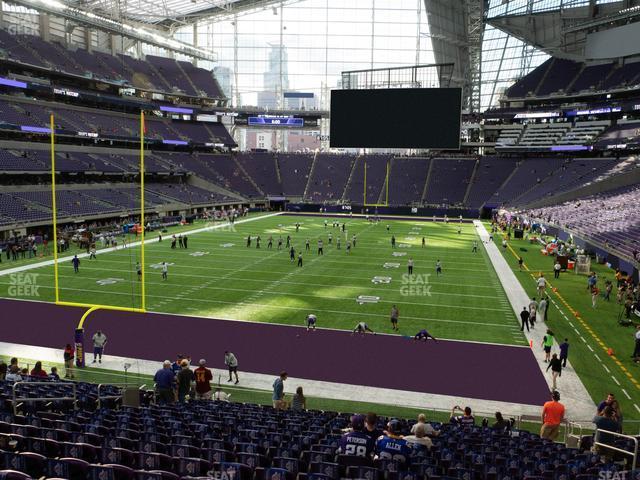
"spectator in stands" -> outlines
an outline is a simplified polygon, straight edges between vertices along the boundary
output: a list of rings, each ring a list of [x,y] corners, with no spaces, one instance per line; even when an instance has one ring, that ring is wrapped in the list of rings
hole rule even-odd
[[[272,398],[273,402],[273,408],[278,409],[285,409],[284,392],[284,381],[287,381],[288,376],[286,371],[282,371],[279,376],[273,383],[273,394]]]
[[[297,410],[295,411],[303,410],[307,410],[306,403],[306,397],[304,396],[303,389],[300,385],[296,390],[296,392],[292,398],[291,406],[291,410]]]
[[[426,424],[422,423],[416,423],[412,429],[412,435],[406,436],[404,438],[408,444],[413,445],[420,445],[427,448],[429,450],[432,448],[433,444],[432,440],[428,436],[425,427]]]
[[[162,404],[169,404],[173,403],[175,399],[174,394],[175,375],[171,367],[172,365],[168,359],[163,362],[163,368],[158,370],[155,374],[154,379],[159,401]]]
[[[230,394],[228,394],[222,391],[221,387],[217,387],[214,394],[213,399],[214,400],[216,401],[229,402]]]
[[[199,366],[194,372],[195,380],[195,384],[196,400],[211,400],[212,396],[211,391],[211,386],[210,382],[214,378],[210,369],[206,368],[206,360],[201,358],[199,362]]]
[[[408,445],[406,440],[402,438],[400,430],[401,426],[400,421],[393,419],[388,422],[386,432],[377,440],[375,448],[376,454],[376,458],[392,460],[401,464],[408,464],[410,461],[411,449]]]
[[[560,393],[557,391],[552,391],[551,396],[552,400],[545,403],[542,412],[542,425],[540,433],[540,436],[545,439],[554,440],[558,437],[560,426],[564,420],[565,409],[564,405],[560,402]]]
[[[374,442],[384,433],[377,426],[378,418],[376,414],[371,412],[366,415],[365,420],[365,432]]]
[[[67,344],[64,350],[63,354],[65,369],[65,378],[74,378],[74,368],[75,350],[71,344]]]
[[[503,415],[499,412],[495,412],[495,421],[491,427],[493,429],[502,432],[511,428],[511,423],[503,418]]]
[[[1,363],[0,361],[0,381],[5,380],[7,373],[8,367],[6,363],[2,361]]]
[[[178,389],[178,402],[183,403],[187,401],[187,397],[190,393],[192,388],[195,381],[195,377],[193,371],[190,369],[188,360],[184,359],[181,363],[181,369],[178,373],[177,377]]]
[[[435,436],[439,435],[439,431],[433,428],[431,424],[426,422],[426,416],[423,414],[419,414],[417,419],[417,423],[412,426],[411,431],[412,434],[415,434],[416,429],[422,424],[426,435],[430,436]]]
[[[605,408],[612,405],[615,400],[615,395],[612,393],[608,393],[608,394],[605,400],[601,401],[598,405],[597,409],[597,413],[598,415],[602,415],[604,411]]]
[[[180,354],[178,354],[175,361],[171,364],[171,368],[174,374],[177,375],[181,368],[181,365],[182,361],[185,357],[184,355]]]
[[[11,365],[9,369],[9,373],[5,376],[6,381],[15,382],[20,381],[22,380],[22,376],[20,374],[20,370],[18,366],[19,365]]]
[[[459,406],[455,405],[452,409],[450,417],[450,421],[464,427],[470,427],[475,425],[475,419],[473,415],[470,407],[465,407],[464,410]],[[463,412],[463,415],[457,416],[455,414],[456,410],[457,411]]]
[[[46,371],[42,368],[42,362],[38,360],[35,364],[33,369],[31,370],[30,375],[33,377],[46,378],[48,375]]]
[[[618,423],[620,426],[621,431],[622,431],[623,421],[623,416],[619,402],[615,399],[611,404],[611,408],[612,408],[614,412],[613,417]]]
[[[59,381],[60,379],[58,372],[57,367],[53,366],[52,368],[51,366],[51,371],[48,376],[49,379],[53,381]]]
[[[341,437],[337,451],[338,454],[370,458],[372,457],[375,444],[375,440],[368,435],[365,431],[365,415],[353,415],[351,418],[351,430],[346,433]]]
[[[620,424],[614,419],[615,411],[611,406],[608,406],[603,409],[602,415],[596,415],[592,420],[595,425],[597,430],[604,430],[610,432],[620,432],[621,430]],[[594,438],[594,440],[607,445],[613,445],[615,441],[615,436],[604,432],[597,432]],[[596,452],[600,454],[607,454],[609,450],[605,447],[596,446]]]

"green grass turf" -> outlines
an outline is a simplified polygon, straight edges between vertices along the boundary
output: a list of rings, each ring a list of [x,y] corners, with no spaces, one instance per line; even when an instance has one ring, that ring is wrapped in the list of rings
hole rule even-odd
[[[533,297],[536,293],[536,286],[532,274],[537,277],[541,271],[551,284],[573,309],[582,317],[584,324],[578,321],[555,293],[549,288],[547,293],[554,302],[549,311],[548,327],[552,330],[558,342],[568,337],[570,344],[569,359],[596,404],[604,399],[608,392],[613,392],[620,402],[625,422],[640,421],[640,367],[630,359],[634,343],[633,334],[635,330],[631,328],[618,326],[617,322],[621,307],[616,302],[614,292],[610,302],[606,302],[602,297],[597,300],[596,309],[592,307],[591,296],[587,291],[587,276],[564,271],[558,280],[553,278],[553,259],[540,253],[540,247],[524,239],[520,240],[511,239],[510,245],[515,253],[521,255],[529,271],[519,272],[516,257],[512,251],[500,249],[529,295]],[[614,270],[592,262],[592,268],[599,276],[598,284],[603,292],[605,279],[612,279],[615,287]],[[616,356],[612,359],[606,352],[607,348],[612,348]],[[541,347],[535,346],[537,355],[543,356]],[[501,239],[496,237],[496,244],[500,245]],[[596,336],[602,341],[603,346],[596,341]],[[587,329],[585,325],[589,326],[593,334]],[[561,379],[558,388],[562,389]],[[634,428],[638,430],[637,422]]]
[[[6,252],[2,252],[0,267],[0,271],[25,265],[37,263],[42,261],[53,260],[53,253],[50,247],[45,254],[45,252],[41,245],[39,248],[38,257],[29,257],[29,253],[25,253],[25,258],[19,257],[17,260],[7,259]],[[184,232],[194,228],[193,225],[181,225],[168,228],[168,234]],[[64,252],[61,256],[85,253],[87,251],[79,248],[74,244],[72,243],[68,251]],[[152,231],[149,235],[153,238],[157,238],[157,233]],[[135,236],[130,236],[131,240],[135,241]],[[97,246],[99,252],[101,247],[99,243]]]
[[[472,241],[477,239],[474,225],[462,224],[462,234],[456,233],[460,225],[413,221],[392,221],[373,224],[359,218],[345,218],[349,237],[357,235],[357,244],[347,256],[344,234],[337,228],[325,227],[323,217],[275,216],[225,228],[189,235],[189,248],[171,250],[168,236],[160,243],[151,243],[146,246],[146,287],[147,309],[151,311],[288,324],[302,325],[307,314],[313,312],[318,316],[319,327],[352,329],[358,321],[365,321],[376,331],[392,333],[388,315],[394,303],[400,310],[400,335],[413,335],[422,328],[427,328],[435,337],[522,345],[527,343],[518,328],[518,323],[480,241],[478,253],[472,253]],[[134,266],[139,257],[140,249],[135,247],[98,255],[98,260],[81,259],[80,273],[74,274],[70,261],[60,263],[60,297],[62,301],[140,307],[140,286]],[[38,300],[53,301],[53,266],[47,266],[28,271],[37,274]],[[277,237],[291,235],[296,251],[303,249],[304,267],[298,268],[285,249],[277,250]],[[0,296],[12,297],[11,277],[0,277]],[[392,233],[398,241],[411,247],[395,249],[407,255],[394,258],[390,242]],[[409,257],[415,260],[413,284],[403,279]],[[380,303],[359,305],[355,300],[360,295],[380,296]],[[246,235],[262,236],[261,248],[246,247]],[[158,264],[163,261],[170,263],[168,280],[163,282]],[[373,284],[374,276],[392,277],[391,284]],[[437,258],[442,261],[444,275],[436,278],[435,265]],[[316,256],[318,238],[324,239],[324,256]],[[266,249],[269,235],[275,237],[273,250]],[[110,278],[116,279],[114,284],[101,285],[96,282]],[[304,253],[304,241],[309,238],[312,251]],[[399,263],[399,268],[382,268],[386,262]],[[335,246],[338,235],[343,242],[340,251]],[[421,248],[422,235],[427,238],[427,248]],[[333,234],[333,245],[328,244],[328,233]],[[300,232],[295,231],[295,222],[301,222]],[[13,295],[19,298],[34,298],[27,295]]]

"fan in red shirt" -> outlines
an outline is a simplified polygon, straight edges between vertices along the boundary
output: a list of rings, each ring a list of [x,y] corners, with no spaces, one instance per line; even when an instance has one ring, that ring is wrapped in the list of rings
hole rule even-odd
[[[196,400],[210,400],[212,395],[210,382],[214,378],[210,369],[206,368],[206,362],[204,358],[199,361],[199,367],[194,370],[196,386],[195,385],[196,395]]]
[[[30,375],[34,377],[48,378],[48,375],[46,371],[42,369],[42,362],[38,361],[37,361],[33,369],[31,370]]]

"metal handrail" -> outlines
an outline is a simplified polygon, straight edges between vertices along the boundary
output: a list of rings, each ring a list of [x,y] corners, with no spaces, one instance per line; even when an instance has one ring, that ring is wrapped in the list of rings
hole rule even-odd
[[[112,386],[119,387],[127,387],[132,385],[128,383],[114,383],[102,384],[102,383],[97,386],[98,397],[97,400],[97,408],[101,408],[102,400],[119,399],[123,398],[123,394],[117,395],[107,395],[101,396],[100,393],[101,388],[106,387]]]
[[[568,422],[567,428],[568,432],[566,436],[567,436],[568,439],[569,437],[581,439],[583,435],[583,427],[581,423],[573,421],[568,421],[567,424]]]
[[[74,409],[77,409],[77,399],[76,384],[73,382],[66,382],[62,383],[58,382],[30,382],[18,381],[13,384],[12,389],[12,399],[14,415],[18,415],[18,402],[27,401],[59,401],[72,400]],[[71,397],[17,397],[16,389],[22,384],[31,385],[68,385],[72,386],[73,392],[73,396]]]
[[[638,438],[633,436],[623,434],[602,429],[596,428],[594,436],[594,446],[598,446],[621,453],[628,456],[632,456],[632,462],[631,471],[634,471],[636,469],[638,453]],[[607,444],[598,441],[599,435],[600,431],[601,432],[614,436],[633,441],[635,446],[632,452]]]

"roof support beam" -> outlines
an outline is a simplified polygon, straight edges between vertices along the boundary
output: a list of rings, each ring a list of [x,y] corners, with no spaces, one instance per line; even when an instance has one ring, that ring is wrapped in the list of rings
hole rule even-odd
[[[168,37],[162,33],[125,21],[118,21],[75,7],[71,7],[56,0],[9,0],[14,4],[20,5],[34,10],[70,20],[81,24],[90,26],[110,33],[119,35],[173,52],[208,61],[217,61],[215,53]]]

